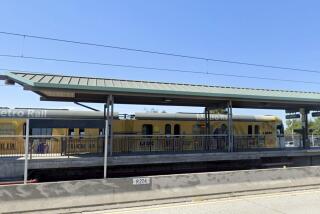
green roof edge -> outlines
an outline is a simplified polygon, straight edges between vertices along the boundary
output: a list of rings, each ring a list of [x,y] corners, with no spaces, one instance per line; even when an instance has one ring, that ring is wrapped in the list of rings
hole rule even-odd
[[[26,84],[30,86],[34,86],[34,82],[30,80],[25,79],[27,78],[20,77],[14,73],[12,72],[8,72],[4,74],[6,75],[6,76],[15,80],[18,80],[18,82],[21,82]]]
[[[130,93],[133,92],[137,92],[149,94],[155,93],[158,94],[181,95],[186,95],[197,96],[208,97],[231,98],[238,98],[257,99],[269,100],[267,99],[276,100],[282,100],[284,99],[290,101],[295,101],[299,100],[304,101],[308,101],[319,102],[319,106],[320,104],[320,96],[319,99],[313,98],[301,98],[297,97],[293,98],[287,97],[262,96],[254,95],[240,95],[220,93],[214,93],[196,92],[189,92],[179,91],[179,93],[174,92],[169,90],[165,90],[159,89],[160,90],[148,89],[137,89],[129,88],[111,87],[89,86],[70,85],[62,84],[39,83],[34,83],[34,87],[45,88],[56,88],[71,89],[82,90],[99,91],[122,92],[126,92]]]
[[[55,88],[81,90],[100,91],[117,92],[136,93],[134,92],[149,94],[157,94],[180,95],[199,96],[206,97],[229,98],[259,99],[266,100],[274,100],[297,101],[304,101],[319,102],[319,106],[320,105],[320,93],[306,92],[301,91],[269,90],[266,89],[266,91],[272,91],[286,93],[296,93],[301,95],[306,94],[311,94],[318,95],[319,98],[294,97],[282,96],[271,96],[247,95],[235,94],[217,93],[197,92],[175,91],[159,89],[142,89],[138,88],[118,87],[106,87],[96,86],[74,85],[61,84],[43,83],[35,82],[19,76],[16,74],[45,75],[49,75],[56,76],[53,74],[46,74],[28,73],[16,72],[12,71],[5,74],[6,76],[15,80],[19,83],[27,84],[29,86],[39,88]],[[251,88],[242,88],[245,90],[255,90],[257,89]],[[115,79],[118,81],[131,81],[129,80],[121,80]],[[82,77],[90,79],[94,77]],[[209,87],[211,86],[201,85],[204,87]],[[76,76],[67,76],[71,77],[78,78]],[[161,84],[161,82],[153,82],[157,83]],[[149,83],[148,80],[144,82]],[[169,83],[162,83],[165,84],[171,84]],[[200,85],[193,85],[196,86],[202,86]],[[55,75],[57,76],[63,76],[61,75]],[[107,80],[112,80],[111,78]],[[185,85],[184,83],[180,85]],[[258,89],[263,90],[264,89]]]

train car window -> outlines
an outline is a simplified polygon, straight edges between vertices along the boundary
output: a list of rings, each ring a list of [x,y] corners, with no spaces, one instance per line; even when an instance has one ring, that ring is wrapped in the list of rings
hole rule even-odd
[[[171,125],[170,124],[166,124],[165,127],[165,135],[171,135]]]
[[[99,129],[99,136],[103,136],[104,134],[104,129]]]
[[[180,129],[180,125],[179,124],[175,124],[174,127],[174,135],[180,135],[181,130]]]
[[[29,131],[29,135],[45,136],[52,136],[52,128],[31,128]],[[23,134],[25,137],[26,133],[26,123],[24,123],[23,126]]]
[[[248,135],[252,135],[253,134],[253,130],[252,125],[248,125]]]
[[[260,135],[260,129],[259,125],[255,125],[255,135]]]
[[[85,129],[81,128],[80,127],[79,132],[80,138],[84,137],[85,135]]]
[[[75,130],[72,128],[68,130],[68,136],[69,136],[73,137],[75,134]]]
[[[41,135],[41,129],[39,128],[32,128],[31,131],[31,135],[37,135],[37,136]]]
[[[142,134],[145,135],[152,135],[153,133],[153,125],[149,124],[144,124],[142,127]]]
[[[282,123],[281,125],[277,125],[277,134],[279,135],[283,135],[284,133],[284,128]]]
[[[45,135],[52,136],[52,128],[47,128],[47,134]]]
[[[31,136],[32,135],[41,136],[51,136],[52,134],[52,128],[32,128],[30,131]]]

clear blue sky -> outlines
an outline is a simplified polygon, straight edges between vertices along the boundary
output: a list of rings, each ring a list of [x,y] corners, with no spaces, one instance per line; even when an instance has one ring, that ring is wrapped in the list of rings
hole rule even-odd
[[[183,54],[256,63],[298,67],[310,69],[320,69],[320,44],[319,39],[320,1],[269,0],[265,1],[247,0],[237,1],[223,0],[218,1],[210,0],[185,1],[181,0],[167,0],[149,1],[145,0],[83,1],[76,0],[32,1],[1,0],[0,13],[0,31],[5,31],[100,43],[126,47],[146,49]],[[244,75],[250,75],[311,81],[317,81],[320,75],[289,71],[198,61],[113,50],[109,49],[75,45],[0,35],[0,54],[22,54],[29,56],[57,58],[159,67]],[[148,80],[217,85],[313,91],[319,91],[319,85],[277,82],[258,80],[168,72],[164,72],[52,62],[46,62],[23,59],[11,59],[0,57],[0,68],[16,69],[64,74],[106,77],[114,78]],[[18,87],[0,87],[0,106],[19,107],[73,107],[71,103],[40,102],[39,97]],[[124,112],[141,111],[144,106],[117,106],[116,111]],[[277,114],[283,116],[282,112],[262,111],[238,111],[238,113],[248,113]],[[170,111],[199,111],[199,109],[169,108]],[[168,109],[167,107],[154,107],[158,109]]]

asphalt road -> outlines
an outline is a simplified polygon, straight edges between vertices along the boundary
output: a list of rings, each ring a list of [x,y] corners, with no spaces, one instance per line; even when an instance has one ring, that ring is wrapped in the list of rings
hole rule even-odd
[[[173,214],[181,213],[186,214],[255,214],[299,214],[320,214],[320,189],[316,189],[314,190],[296,191],[292,192],[278,193],[249,196],[245,196],[234,198],[217,199],[213,200],[202,201],[183,203],[168,204],[164,205],[151,206],[136,208],[120,209],[94,212],[90,212],[90,214],[100,214],[104,213],[115,214]]]

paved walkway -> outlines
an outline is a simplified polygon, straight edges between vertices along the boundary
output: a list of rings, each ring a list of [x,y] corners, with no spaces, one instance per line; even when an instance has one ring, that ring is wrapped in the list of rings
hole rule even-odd
[[[184,203],[169,204],[156,206],[151,206],[140,208],[121,209],[95,212],[90,212],[90,214],[100,214],[104,213],[117,214],[178,214],[216,214],[258,214],[298,214],[302,213],[307,214],[316,214],[320,213],[320,188],[315,190],[295,191],[296,192],[277,193],[260,195],[250,196],[244,196],[236,198],[219,199],[203,201]]]

